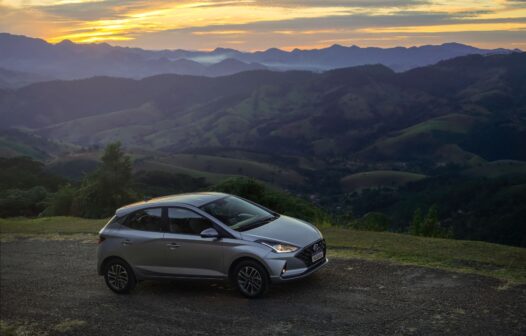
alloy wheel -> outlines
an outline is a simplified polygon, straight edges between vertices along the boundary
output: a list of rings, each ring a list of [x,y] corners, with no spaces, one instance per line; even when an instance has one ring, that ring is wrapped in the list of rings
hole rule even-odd
[[[107,272],[107,276],[108,282],[110,286],[117,290],[123,290],[127,286],[129,277],[127,271],[125,267],[119,264],[112,264],[109,268]]]
[[[253,296],[261,290],[262,286],[262,276],[260,272],[255,268],[251,266],[244,266],[238,273],[238,284],[242,291],[251,296]]]

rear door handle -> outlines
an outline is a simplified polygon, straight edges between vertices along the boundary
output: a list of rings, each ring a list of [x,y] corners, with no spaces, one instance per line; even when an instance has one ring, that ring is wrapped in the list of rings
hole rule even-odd
[[[167,243],[166,246],[167,246],[172,250],[177,248],[181,246],[180,245],[176,243],[172,242],[173,243]]]
[[[127,239],[121,242],[123,243],[120,243],[124,246],[131,245],[132,243],[132,241]]]

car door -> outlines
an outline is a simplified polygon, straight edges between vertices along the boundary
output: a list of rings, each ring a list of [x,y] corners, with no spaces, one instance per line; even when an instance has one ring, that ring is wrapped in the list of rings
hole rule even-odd
[[[213,223],[208,219],[189,209],[180,207],[169,207],[167,210],[167,222],[166,231],[164,234],[164,242],[167,248],[165,256],[165,265],[168,272],[177,276],[209,278],[226,276],[223,265],[224,253],[224,243],[221,239],[207,238],[203,238],[199,235],[203,230],[213,227]]]
[[[163,211],[166,211],[160,207],[139,210],[129,214],[119,231],[120,240],[121,246],[120,253],[127,262],[139,272],[146,275],[158,275],[163,272],[161,255],[166,252],[163,237]]]

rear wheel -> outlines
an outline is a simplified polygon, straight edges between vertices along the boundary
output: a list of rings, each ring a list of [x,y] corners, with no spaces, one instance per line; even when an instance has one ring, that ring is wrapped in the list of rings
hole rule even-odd
[[[122,260],[118,259],[112,259],[106,263],[104,274],[104,277],[107,285],[110,289],[116,293],[121,294],[129,293],[136,285],[136,280],[133,272],[131,268],[127,263]]]
[[[241,294],[249,298],[254,298],[262,296],[268,290],[269,284],[269,278],[266,271],[262,265],[255,261],[247,260],[239,263],[234,270],[234,282]]]

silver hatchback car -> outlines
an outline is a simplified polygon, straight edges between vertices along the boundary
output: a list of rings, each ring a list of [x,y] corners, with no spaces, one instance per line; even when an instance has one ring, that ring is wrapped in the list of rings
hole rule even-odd
[[[211,279],[230,279],[243,295],[251,298],[259,296],[266,292],[271,282],[281,282],[304,277],[314,272],[327,263],[325,242],[319,230],[307,222],[278,214],[262,206],[236,196],[220,193],[206,192],[174,195],[128,205],[117,210],[115,215],[100,232],[98,250],[98,274],[103,275],[109,288],[116,293],[128,293],[138,281],[149,279],[176,279],[180,278]]]

